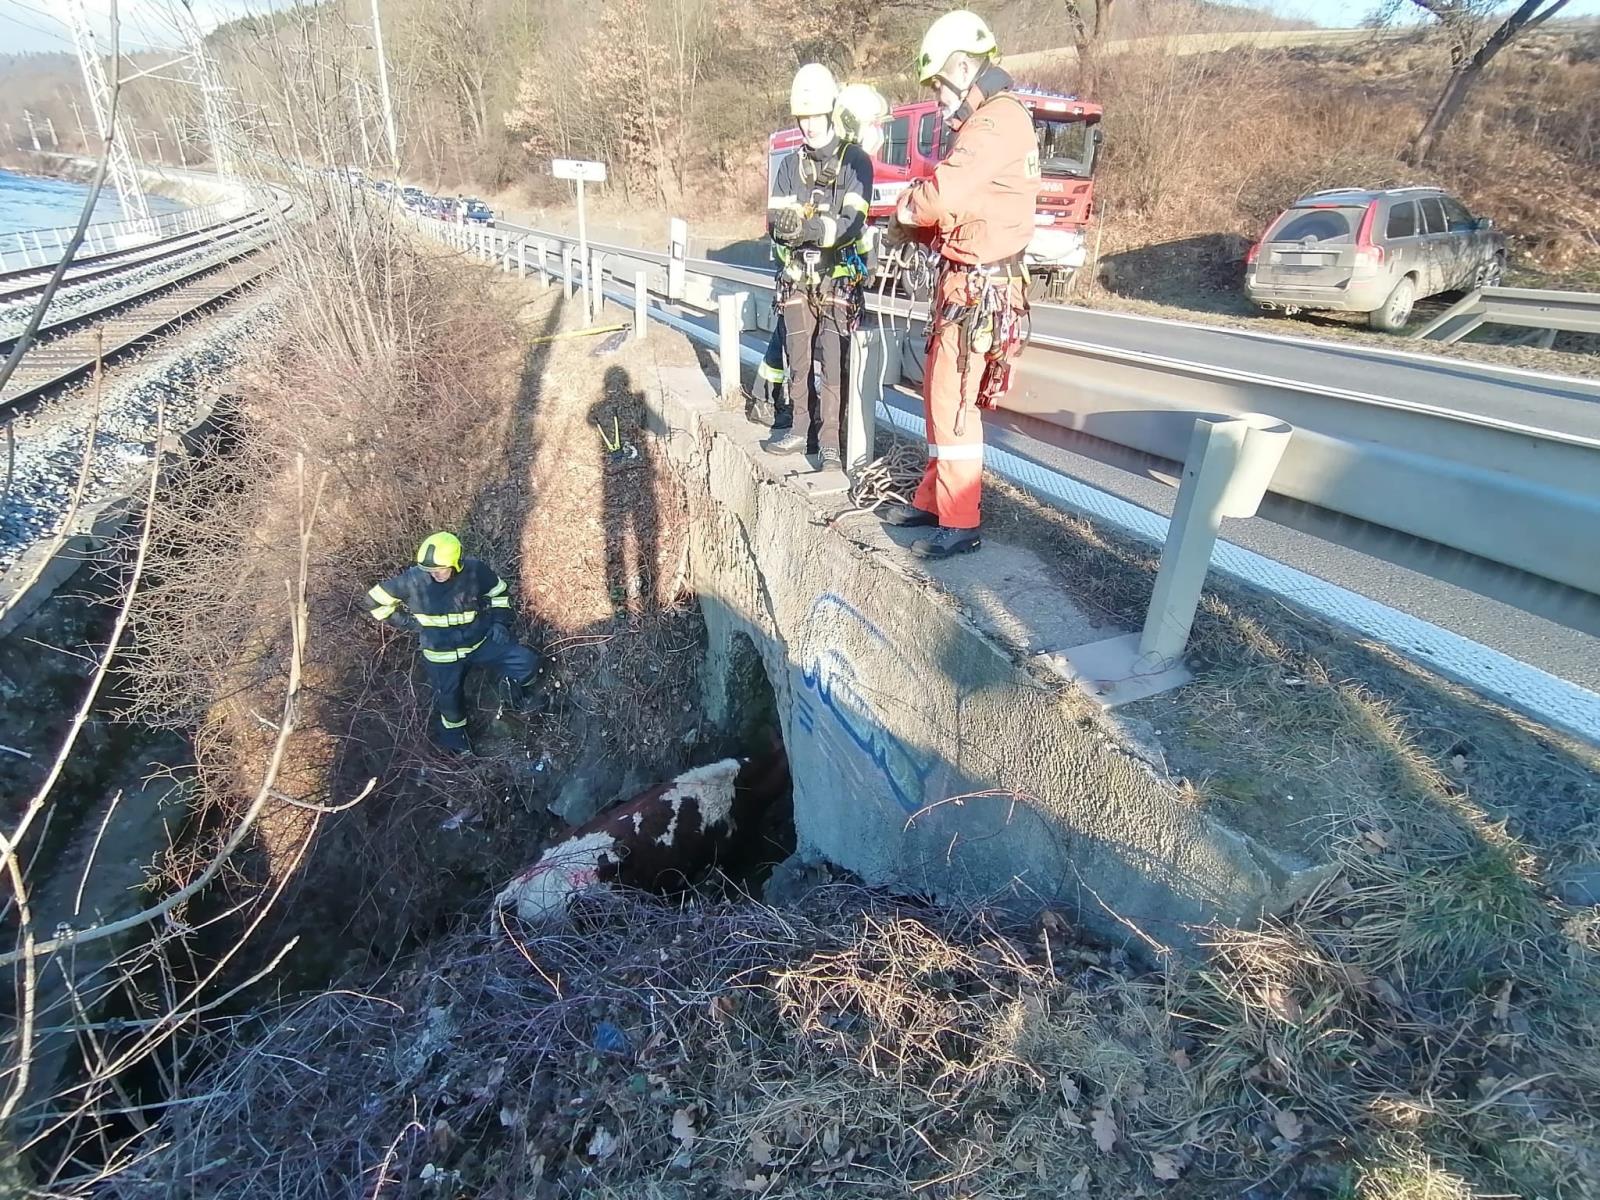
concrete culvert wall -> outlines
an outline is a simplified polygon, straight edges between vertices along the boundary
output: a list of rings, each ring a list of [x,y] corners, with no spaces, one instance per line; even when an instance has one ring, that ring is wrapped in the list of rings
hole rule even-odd
[[[1191,925],[1212,920],[1245,921],[1285,902],[1321,874],[1307,864],[1284,862],[1191,805],[1166,778],[1129,748],[1085,700],[1037,678],[964,618],[954,602],[883,555],[829,529],[807,496],[774,478],[764,457],[751,451],[757,432],[737,415],[721,411],[698,371],[666,372],[651,412],[694,497],[691,572],[707,625],[706,716],[727,728],[741,722],[749,645],[756,647],[773,686],[793,773],[796,832],[800,859],[825,859],[871,882],[946,898],[992,898],[1028,907],[1067,903],[1113,936],[1130,937],[1130,920],[1152,946],[1188,946]]]

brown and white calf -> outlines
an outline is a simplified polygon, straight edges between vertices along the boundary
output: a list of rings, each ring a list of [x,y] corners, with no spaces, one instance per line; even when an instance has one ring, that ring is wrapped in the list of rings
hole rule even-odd
[[[768,806],[788,787],[788,765],[781,752],[759,759],[729,758],[684,772],[671,781],[650,788],[600,814],[548,848],[533,865],[515,877],[496,897],[495,908],[515,907],[519,916],[529,921],[546,921],[563,916],[569,898],[588,888],[616,883],[641,888],[658,888],[675,882],[681,885],[752,836]]]

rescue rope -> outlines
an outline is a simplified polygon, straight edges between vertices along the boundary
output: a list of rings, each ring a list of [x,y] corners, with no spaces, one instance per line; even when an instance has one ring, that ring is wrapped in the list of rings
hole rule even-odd
[[[878,388],[878,405],[890,428],[890,444],[886,452],[851,474],[849,499],[854,510],[872,512],[886,504],[910,504],[925,471],[927,446],[904,435],[894,424],[887,402],[883,399],[889,354],[889,331],[893,321],[892,311],[885,313],[885,300],[890,273],[886,271],[880,277],[878,285],[880,358]],[[912,329],[909,306],[906,317],[907,334]]]

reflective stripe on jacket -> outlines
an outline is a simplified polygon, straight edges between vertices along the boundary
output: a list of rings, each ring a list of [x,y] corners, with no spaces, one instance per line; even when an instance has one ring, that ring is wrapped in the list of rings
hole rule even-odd
[[[982,71],[969,93],[969,103],[976,101],[975,111],[957,127],[949,156],[936,167],[933,176],[910,186],[901,196],[896,215],[903,224],[936,229],[941,254],[954,262],[969,265],[997,263],[1023,252],[1032,238],[1041,179],[1038,146],[1030,114],[1020,101],[1007,93],[1012,81],[1004,71],[992,66]]]
[[[423,655],[428,661],[447,662],[463,659],[482,644],[492,623],[510,623],[511,601],[507,583],[479,558],[465,557],[460,568],[446,583],[436,583],[422,566],[413,566],[368,590],[371,617],[417,631]]]

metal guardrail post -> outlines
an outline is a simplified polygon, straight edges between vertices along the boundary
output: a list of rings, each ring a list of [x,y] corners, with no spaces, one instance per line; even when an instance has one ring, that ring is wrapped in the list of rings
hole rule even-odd
[[[590,277],[592,281],[591,297],[592,307],[589,314],[591,322],[597,320],[605,305],[603,257],[598,250],[592,250],[590,257],[591,266]]]
[[[526,246],[525,239],[519,239],[517,243],[516,271],[518,279],[525,279],[527,274],[526,263]]]
[[[739,292],[718,297],[720,393],[724,401],[737,402],[741,394],[740,336],[742,331],[743,311],[749,293]]]
[[[1139,655],[1163,671],[1182,658],[1197,610],[1222,518],[1254,516],[1293,433],[1292,427],[1272,417],[1247,413],[1242,419],[1196,419],[1147,617],[1138,645]]]
[[[680,303],[684,298],[686,282],[686,264],[688,240],[687,223],[679,218],[672,218],[670,226],[670,231],[667,291],[669,300]]]
[[[546,242],[541,239],[536,243],[537,269],[541,287],[548,288],[551,281],[548,269],[548,247]]]
[[[648,326],[648,271],[640,270],[634,274],[634,302],[633,335],[634,340],[641,341],[645,339]]]
[[[573,247],[569,244],[562,244],[562,275],[565,298],[569,300],[573,298],[576,293],[576,283],[574,271],[574,262]]]

